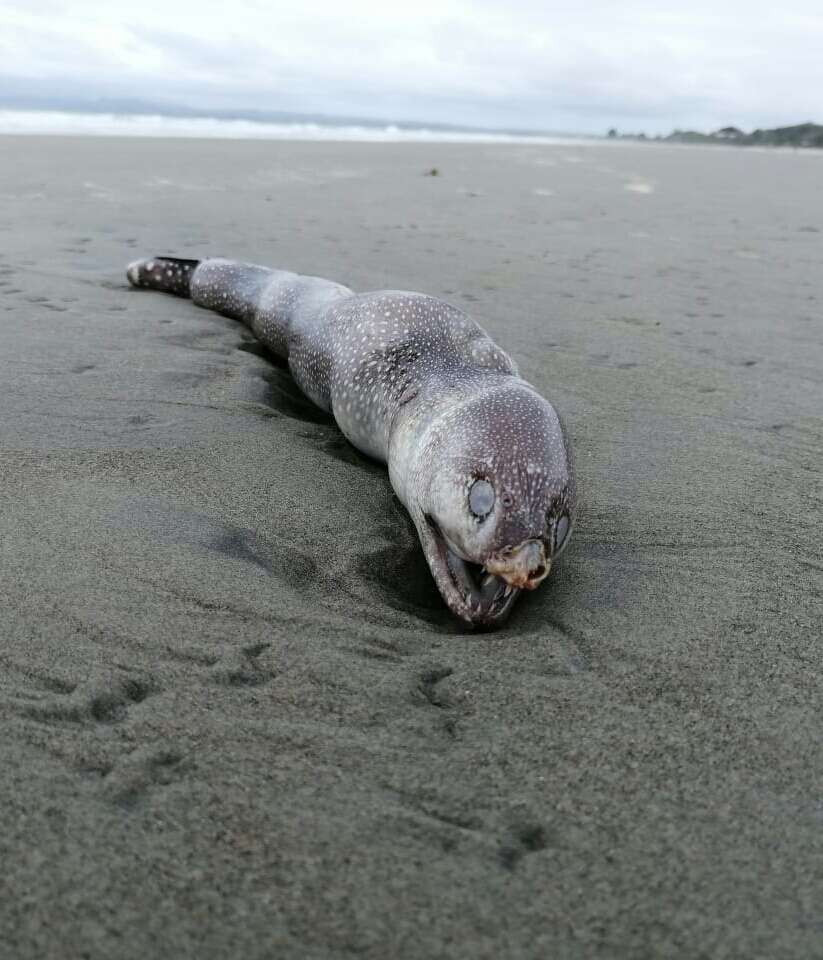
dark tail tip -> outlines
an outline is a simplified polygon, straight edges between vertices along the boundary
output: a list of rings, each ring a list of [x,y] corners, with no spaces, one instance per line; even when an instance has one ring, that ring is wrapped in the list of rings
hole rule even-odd
[[[155,257],[150,259],[139,260],[130,264],[127,269],[127,277],[131,285],[135,287],[153,289],[189,298],[191,278],[200,261],[196,260],[170,257]]]

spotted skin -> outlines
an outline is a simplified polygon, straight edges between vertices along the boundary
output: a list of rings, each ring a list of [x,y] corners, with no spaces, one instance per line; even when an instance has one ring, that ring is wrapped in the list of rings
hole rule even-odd
[[[576,510],[574,470],[564,428],[552,405],[521,379],[511,358],[466,314],[443,301],[417,293],[386,291],[359,294],[331,281],[224,259],[196,261],[159,257],[132,263],[126,273],[132,285],[188,296],[198,305],[244,322],[273,353],[285,359],[298,386],[315,404],[333,415],[343,434],[361,451],[387,464],[392,486],[414,521],[436,583],[451,610],[468,624],[492,626],[505,620],[520,590],[536,588],[568,541]]]

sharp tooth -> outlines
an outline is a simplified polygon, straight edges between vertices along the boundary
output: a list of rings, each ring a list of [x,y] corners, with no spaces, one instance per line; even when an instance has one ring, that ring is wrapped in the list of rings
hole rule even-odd
[[[508,597],[512,592],[513,591],[513,587],[509,585],[506,585],[504,592],[504,597]]]

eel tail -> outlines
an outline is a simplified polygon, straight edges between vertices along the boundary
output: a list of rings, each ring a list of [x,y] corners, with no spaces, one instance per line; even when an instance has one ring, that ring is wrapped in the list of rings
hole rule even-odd
[[[188,298],[191,294],[191,281],[193,273],[201,261],[162,256],[135,261],[127,267],[127,278],[132,286],[157,290]]]

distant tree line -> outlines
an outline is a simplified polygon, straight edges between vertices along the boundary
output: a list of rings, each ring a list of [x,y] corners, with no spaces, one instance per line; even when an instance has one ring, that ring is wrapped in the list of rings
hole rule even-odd
[[[770,129],[757,129],[750,133],[746,133],[735,126],[727,126],[708,134],[689,130],[676,130],[664,137],[658,136],[649,139],[645,134],[620,134],[614,127],[608,131],[608,139],[652,140],[663,142],[688,143],[721,143],[745,146],[789,146],[801,148],[823,148],[823,125],[809,122],[792,126]]]

